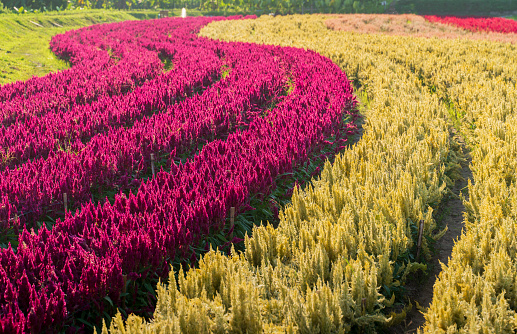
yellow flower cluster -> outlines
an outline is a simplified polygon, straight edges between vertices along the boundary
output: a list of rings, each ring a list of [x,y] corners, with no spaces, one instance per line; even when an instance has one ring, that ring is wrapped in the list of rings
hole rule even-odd
[[[434,300],[425,315],[427,321],[424,331],[430,333],[464,332],[469,333],[514,333],[517,329],[517,189],[516,181],[517,161],[517,91],[516,87],[517,53],[515,46],[495,43],[476,43],[463,41],[458,43],[443,42],[430,53],[425,60],[418,59],[418,53],[413,52],[400,58],[418,68],[423,80],[454,107],[454,114],[462,116],[462,130],[472,147],[472,157],[473,183],[469,183],[469,198],[465,202],[465,231],[454,247],[448,267],[444,267],[434,288]]]
[[[427,321],[424,333],[476,332],[513,333],[517,328],[517,189],[516,182],[517,160],[517,91],[516,87],[517,59],[516,45],[483,41],[455,40],[430,40],[413,38],[410,43],[402,38],[394,40],[381,52],[390,60],[404,65],[418,75],[423,83],[450,105],[451,116],[460,120],[462,133],[466,136],[472,150],[473,183],[469,183],[469,198],[464,200],[466,208],[464,232],[454,248],[448,266],[444,268],[434,288],[433,302],[425,315]]]
[[[409,274],[424,267],[408,260],[402,268],[399,261],[415,247],[411,224],[425,221],[425,235],[430,237],[436,228],[431,207],[439,203],[451,178],[456,178],[460,156],[458,147],[449,133],[450,116],[461,118],[462,129],[473,149],[474,184],[469,184],[470,199],[466,201],[465,230],[435,286],[435,298],[426,313],[426,332],[513,332],[517,327],[517,196],[515,174],[517,166],[517,118],[513,113],[516,103],[517,54],[514,45],[493,42],[452,39],[446,40],[333,31],[325,26],[325,16],[291,16],[238,21],[223,21],[211,24],[202,31],[203,35],[214,38],[300,47],[314,50],[330,58],[341,67],[369,101],[364,134],[361,140],[325,167],[320,177],[304,190],[295,190],[291,205],[281,210],[279,228],[257,227],[246,241],[246,252],[227,257],[211,251],[200,261],[199,268],[179,273],[178,280],[171,272],[169,286],[158,286],[158,305],[151,323],[132,315],[125,323],[118,314],[111,326],[111,333],[160,333],[173,332],[196,333],[247,333],[267,332],[326,333],[373,330],[393,324],[404,314],[387,313],[394,299],[382,296],[381,287],[395,288],[404,283]],[[429,256],[428,244],[424,238],[422,254]]]

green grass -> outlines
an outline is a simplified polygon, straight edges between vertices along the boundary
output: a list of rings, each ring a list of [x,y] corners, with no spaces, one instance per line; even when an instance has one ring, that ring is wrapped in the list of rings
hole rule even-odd
[[[159,10],[124,11],[112,10],[72,10],[74,11],[51,12],[32,14],[0,14],[0,85],[16,81],[26,80],[34,76],[42,76],[48,73],[68,68],[69,64],[55,56],[49,49],[49,44],[51,37],[69,30],[100,23],[124,21],[129,20],[140,20],[158,18]],[[216,15],[235,15],[227,12],[203,12],[198,10],[188,9],[187,16]],[[180,16],[181,9],[169,9],[169,16]]]
[[[0,85],[19,80],[26,80],[33,76],[42,76],[48,73],[68,68],[68,64],[64,61],[57,58],[49,49],[49,42],[52,36],[70,30],[98,23],[115,22],[130,20],[157,18],[158,11],[142,11],[138,12],[106,10],[93,10],[91,11],[76,11],[18,15],[14,14],[0,14]]]

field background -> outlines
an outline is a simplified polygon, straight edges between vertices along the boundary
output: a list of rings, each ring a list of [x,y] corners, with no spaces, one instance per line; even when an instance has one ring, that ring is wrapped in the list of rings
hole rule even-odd
[[[260,15],[269,13],[282,14],[337,13],[402,13],[468,16],[478,15],[487,16],[507,16],[517,15],[517,0],[511,0],[388,0],[384,1],[378,0],[122,0],[1,0],[0,5],[0,12],[15,13],[58,11],[80,9],[85,10],[98,9],[139,10],[154,10],[161,9],[173,11],[183,8],[199,11],[207,15],[250,14]]]

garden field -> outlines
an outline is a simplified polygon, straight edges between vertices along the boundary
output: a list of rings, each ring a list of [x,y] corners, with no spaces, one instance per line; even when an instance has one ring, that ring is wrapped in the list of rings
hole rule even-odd
[[[51,53],[70,68],[0,86],[0,292],[0,333],[94,332],[131,333],[278,333],[409,332],[420,326],[424,333],[481,332],[511,333],[517,330],[517,224],[515,78],[517,67],[513,20],[357,14],[231,17],[170,18],[102,24],[63,32],[50,38]],[[466,211],[452,227],[446,207],[455,199]],[[431,303],[419,305],[418,286],[429,286]],[[458,235],[452,251],[440,248],[440,241]],[[458,186],[470,168],[473,176],[458,198]]]

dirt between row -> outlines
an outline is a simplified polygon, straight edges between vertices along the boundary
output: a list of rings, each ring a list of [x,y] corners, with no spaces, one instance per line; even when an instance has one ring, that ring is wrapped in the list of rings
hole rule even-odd
[[[421,311],[416,307],[416,303],[424,309],[428,307],[432,301],[434,284],[442,269],[441,263],[447,266],[455,241],[460,238],[464,226],[463,219],[464,206],[459,194],[462,194],[468,201],[468,179],[472,181],[471,160],[470,152],[466,146],[460,135],[457,138],[461,145],[466,160],[462,165],[461,173],[462,179],[458,180],[452,189],[453,196],[451,195],[443,201],[436,213],[438,227],[440,230],[447,226],[448,230],[442,238],[438,240],[434,246],[434,251],[433,258],[428,264],[428,273],[410,281],[406,286],[407,296],[413,305],[412,311],[408,312],[405,320],[397,326],[390,328],[389,333],[403,334],[417,333],[418,329],[423,327],[425,320]],[[452,130],[450,135],[455,135],[456,131]]]

